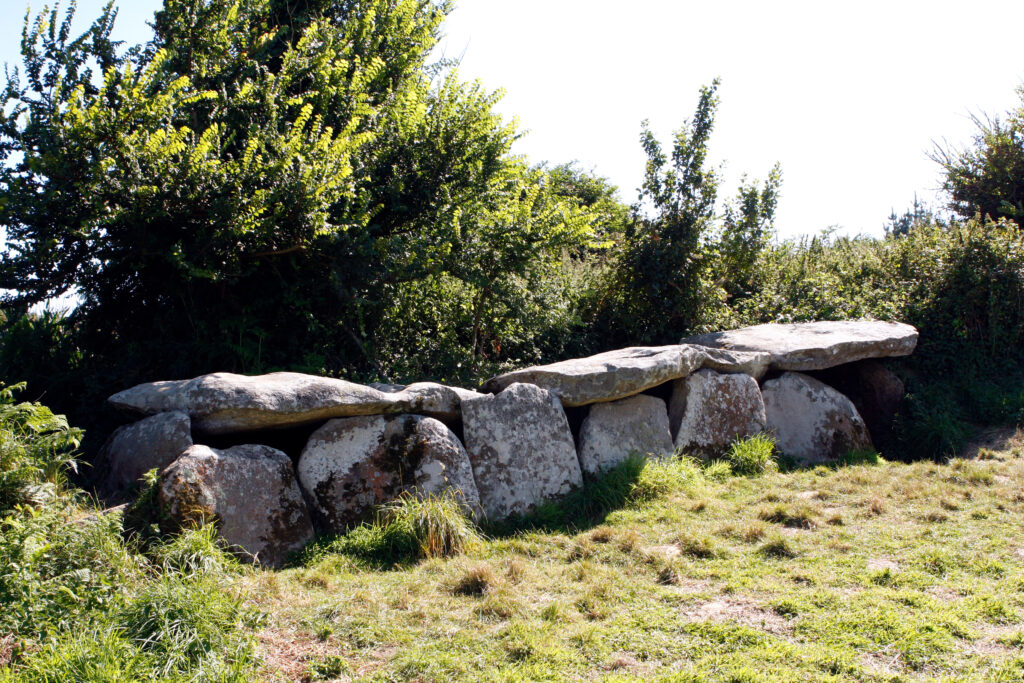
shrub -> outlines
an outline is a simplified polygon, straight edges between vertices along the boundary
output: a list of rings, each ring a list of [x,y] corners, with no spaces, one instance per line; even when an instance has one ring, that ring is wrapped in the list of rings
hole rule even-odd
[[[733,473],[740,475],[754,475],[776,471],[778,467],[775,452],[775,439],[769,434],[760,433],[753,436],[735,441],[731,444],[727,456],[727,460]]]
[[[105,609],[116,602],[123,588],[138,578],[142,563],[128,554],[119,539],[119,524],[116,515],[98,516],[75,520],[75,508],[54,506],[43,510],[23,509],[0,520],[0,624],[0,632],[14,634],[20,638],[41,638],[51,633],[74,630],[75,624],[95,610]]]
[[[4,387],[0,384],[0,514],[18,504],[41,504],[63,488],[67,471],[75,469],[74,450],[80,445],[81,431],[70,427],[65,416],[53,414],[48,408],[37,403],[15,403],[14,395],[25,388],[25,383]]]

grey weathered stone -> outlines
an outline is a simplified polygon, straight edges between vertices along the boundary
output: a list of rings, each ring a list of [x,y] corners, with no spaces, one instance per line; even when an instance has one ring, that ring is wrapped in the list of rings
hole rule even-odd
[[[632,347],[604,353],[585,358],[569,360],[542,366],[536,366],[510,372],[488,380],[480,389],[485,392],[497,393],[516,382],[534,384],[550,391],[560,399],[563,405],[571,407],[621,399],[674,379],[686,376],[701,366],[705,356],[698,348],[684,345],[673,345],[660,347]]]
[[[475,392],[431,383],[416,383],[396,392],[383,391],[343,380],[286,372],[256,376],[246,376],[229,373],[215,373],[188,380],[157,382],[139,385],[111,396],[108,400],[115,407],[127,412],[144,415],[177,410],[189,414],[197,431],[218,434],[305,425],[336,417],[382,414],[416,413],[443,419],[458,419],[462,396],[476,396]]]
[[[592,404],[580,430],[578,450],[581,468],[585,473],[593,474],[613,468],[631,455],[662,457],[672,455],[673,449],[666,405],[662,399],[647,395],[636,395],[619,401]]]
[[[851,450],[864,450],[874,448],[865,423],[850,400],[831,387],[811,377],[799,373],[787,372],[778,378],[764,382],[762,389],[768,429],[774,433],[778,448],[785,454],[805,464],[811,464],[835,461]]]
[[[747,374],[725,374],[703,369],[690,376],[675,382],[669,406],[669,416],[675,446],[693,454],[708,457],[721,456],[733,441],[764,431],[766,419],[764,403],[756,380]]]
[[[144,474],[153,468],[162,469],[170,464],[187,449],[193,445],[188,414],[178,411],[155,415],[116,429],[102,447],[97,459],[97,467],[102,477],[101,488],[107,495],[115,495],[128,489],[137,484]]]
[[[772,355],[766,352],[748,351],[742,351],[709,347],[698,347],[705,356],[701,367],[707,369],[725,373],[740,373],[749,375],[757,380],[761,379],[766,373],[772,361]]]
[[[462,406],[465,442],[484,513],[492,519],[502,519],[511,515],[528,513],[539,502],[563,495],[582,484],[582,474],[566,416],[556,396],[551,392],[531,384],[514,383],[495,395],[485,395],[463,401]]]
[[[311,520],[295,477],[291,461],[283,452],[262,445],[239,445],[221,451],[197,444],[186,451],[161,473],[157,494],[161,510],[172,528],[180,528],[214,522],[221,536],[226,542],[266,565],[279,566],[291,552],[299,549],[314,538]]]
[[[830,321],[784,324],[769,324],[691,337],[683,342],[735,351],[767,352],[772,356],[771,366],[776,369],[800,371],[819,370],[868,358],[881,358],[910,355],[916,346],[918,334],[914,327],[906,324],[867,320]]]
[[[319,516],[332,531],[338,532],[366,518],[375,507],[393,500],[402,493],[431,494],[452,492],[473,515],[479,512],[479,498],[466,451],[454,433],[438,420],[414,415],[397,416],[362,416],[331,420],[312,435],[301,455],[297,469],[300,483],[309,496]]]

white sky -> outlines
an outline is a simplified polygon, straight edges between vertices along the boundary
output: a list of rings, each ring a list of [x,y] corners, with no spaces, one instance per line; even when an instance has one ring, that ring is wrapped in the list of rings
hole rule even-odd
[[[1019,103],[1015,90],[1024,78],[1018,31],[1024,23],[1024,2],[867,0],[856,3],[737,0],[708,2],[636,0],[628,4],[606,0],[461,0],[446,26],[445,55],[462,58],[460,74],[507,93],[497,108],[530,132],[516,146],[533,161],[578,161],[619,185],[623,199],[631,203],[642,176],[644,157],[638,143],[640,121],[646,117],[667,147],[672,133],[694,111],[699,87],[721,76],[719,117],[710,143],[714,159],[727,162],[723,193],[731,195],[741,172],[762,179],[777,160],[782,164],[783,184],[777,226],[782,237],[813,233],[837,225],[844,232],[878,234],[891,210],[904,211],[917,196],[930,201],[940,181],[936,166],[925,156],[935,140],[967,143],[973,131],[969,113],[1001,113]],[[121,0],[117,36],[131,44],[146,39],[145,21],[160,4],[154,0]],[[15,62],[25,0],[0,0],[0,62]],[[95,17],[101,0],[79,0],[79,18]]]

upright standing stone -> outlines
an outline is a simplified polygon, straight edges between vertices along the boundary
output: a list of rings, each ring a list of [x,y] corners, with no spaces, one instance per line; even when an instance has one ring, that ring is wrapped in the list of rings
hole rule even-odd
[[[839,392],[816,379],[799,373],[787,372],[778,378],[765,382],[762,391],[766,413],[768,429],[774,432],[778,448],[785,454],[805,464],[811,464],[836,461],[850,451],[872,449],[873,445],[865,423],[850,400]]]
[[[339,532],[364,519],[378,506],[391,501],[405,491],[424,495],[451,492],[474,515],[479,513],[479,499],[468,456],[460,441],[451,430],[438,420],[411,415],[393,417],[367,416],[333,419],[312,434],[302,453],[297,467],[300,483],[311,499],[319,516],[332,531]]]
[[[153,469],[162,469],[169,465],[193,444],[188,414],[178,411],[156,415],[116,429],[103,446],[97,460],[97,467],[102,478],[101,487],[105,493],[115,495],[125,491],[138,483],[145,473]]]
[[[464,399],[462,404],[465,441],[484,512],[491,519],[502,519],[511,515],[528,513],[541,501],[563,495],[582,484],[582,474],[567,419],[557,397],[552,393],[535,385],[515,383],[497,394]]]
[[[592,474],[611,469],[632,455],[662,457],[672,455],[673,448],[666,405],[662,399],[647,395],[639,395],[613,402],[593,404],[582,424],[579,439],[579,454],[580,464],[584,472]]]
[[[258,445],[239,445],[221,451],[197,444],[190,448],[161,473],[157,494],[160,509],[172,528],[182,528],[215,522],[222,539],[265,565],[280,566],[290,552],[300,549],[314,537],[311,519],[294,475],[292,463],[286,454],[270,447]]]
[[[723,374],[705,368],[684,379],[675,381],[669,407],[670,426],[675,436],[675,446],[685,451],[706,457],[714,457],[723,454],[732,442],[763,431],[766,423],[765,406],[756,380],[746,374]]]

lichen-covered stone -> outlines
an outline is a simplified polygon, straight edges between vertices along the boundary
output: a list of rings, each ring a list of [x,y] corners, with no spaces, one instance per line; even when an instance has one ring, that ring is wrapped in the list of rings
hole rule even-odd
[[[798,373],[788,372],[776,379],[766,381],[762,388],[768,429],[774,433],[778,448],[785,454],[804,464],[834,462],[852,450],[874,449],[866,425],[851,401],[833,388],[811,377]]]
[[[632,347],[604,353],[585,358],[569,360],[542,366],[536,366],[510,372],[488,380],[480,389],[485,392],[496,393],[515,383],[529,383],[548,390],[560,399],[564,406],[571,407],[616,400],[637,394],[647,389],[687,375],[700,367],[705,356],[698,348],[684,345],[674,345],[659,347]]]
[[[765,408],[756,379],[746,374],[725,374],[703,369],[686,378],[675,381],[669,407],[669,417],[676,447],[693,454],[713,458],[724,453],[732,442],[763,431],[766,423]]]
[[[170,464],[187,449],[193,445],[189,415],[179,411],[155,415],[131,424],[122,426],[114,431],[103,446],[97,458],[97,469],[102,479],[100,487],[106,494],[115,496],[137,484],[146,472],[153,469],[162,469]]]
[[[404,492],[426,495],[450,492],[474,515],[479,511],[479,498],[466,451],[454,433],[438,420],[414,415],[393,416],[365,416],[335,419],[328,422],[311,436],[300,458],[297,469],[300,482],[312,501],[318,515],[331,531],[339,532],[364,519],[378,506],[391,501]]]
[[[291,460],[283,452],[262,445],[239,445],[221,451],[197,444],[188,449],[161,473],[157,491],[158,503],[167,526],[172,530],[214,522],[221,537],[230,545],[240,550],[244,558],[254,558],[264,565],[279,566],[290,552],[296,551],[313,539],[311,519],[296,480]]]
[[[592,404],[580,430],[578,449],[580,464],[585,473],[594,474],[611,469],[632,455],[662,457],[672,455],[673,449],[666,405],[662,399],[647,395],[638,395],[612,402]]]
[[[410,385],[399,391],[383,391],[343,380],[288,372],[279,372],[257,376],[247,376],[230,373],[215,373],[188,380],[157,382],[139,385],[111,396],[108,400],[113,406],[128,413],[146,415],[170,411],[182,411],[190,416],[196,429],[209,434],[221,434],[306,425],[336,417],[367,415],[412,413],[451,420],[459,418],[461,397],[477,395],[472,391],[427,382]]]
[[[881,358],[910,355],[916,346],[919,333],[912,325],[869,320],[829,321],[783,324],[768,324],[690,337],[683,342],[708,347],[737,351],[770,353],[772,357],[771,367],[778,370],[804,371],[824,369],[869,358]]]
[[[462,401],[465,442],[484,513],[493,520],[530,512],[539,502],[561,496],[582,484],[582,475],[573,440],[565,413],[556,396],[551,392],[531,384],[514,383],[495,395],[486,395]]]

